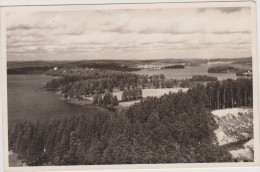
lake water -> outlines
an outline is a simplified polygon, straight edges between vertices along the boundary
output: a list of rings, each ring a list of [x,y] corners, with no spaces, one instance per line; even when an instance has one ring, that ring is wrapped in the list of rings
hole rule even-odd
[[[22,121],[29,120],[33,122],[39,121],[40,122],[46,122],[50,121],[54,119],[58,119],[78,115],[92,115],[99,111],[100,113],[100,108],[89,106],[84,106],[86,107],[71,104],[61,100],[61,97],[54,91],[40,91],[39,88],[43,88],[46,83],[52,78],[48,76],[36,75],[7,75],[8,83],[8,122],[9,128],[12,128],[16,122]],[[139,74],[147,74],[151,75],[156,74],[164,74],[168,78],[176,79],[191,78],[192,75],[206,75],[218,77],[219,80],[221,80],[229,78],[236,79],[236,73],[229,73],[215,74],[207,73],[208,66],[195,66],[193,67],[187,67],[183,69],[172,69],[156,70],[142,69],[144,70],[133,72]]]
[[[182,69],[143,69],[139,71],[134,71],[133,73],[144,75],[153,75],[164,74],[166,78],[173,79],[181,79],[190,78],[194,75],[206,75],[216,77],[219,79],[217,80],[232,79],[237,79],[236,73],[208,73],[207,71],[210,66],[208,65],[203,65],[199,66],[189,66]]]
[[[8,83],[8,121],[9,129],[13,127],[16,122],[22,121],[29,120],[33,122],[39,121],[40,122],[47,122],[51,120],[56,119],[73,116],[71,115],[91,114],[96,107],[85,107],[71,104],[61,100],[61,95],[59,95],[53,91],[41,91],[37,89],[43,88],[47,81],[51,80],[51,77],[38,75],[7,75]]]

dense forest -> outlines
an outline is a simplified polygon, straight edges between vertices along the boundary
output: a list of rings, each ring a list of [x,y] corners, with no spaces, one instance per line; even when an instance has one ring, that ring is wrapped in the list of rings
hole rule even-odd
[[[233,161],[230,153],[226,150],[218,146],[214,131],[217,127],[215,120],[207,107],[208,105],[207,91],[205,85],[197,85],[192,88],[186,93],[180,92],[162,96],[161,98],[149,97],[137,104],[132,105],[129,109],[114,113],[107,111],[91,117],[82,115],[81,117],[72,117],[68,119],[56,120],[49,124],[36,124],[29,122],[18,123],[9,134],[9,149],[20,154],[22,159],[29,165],[68,165],[91,164],[110,164],[173,163],[218,162],[229,162]]]
[[[93,104],[95,104],[101,106],[110,107],[117,106],[119,103],[118,99],[116,95],[114,97],[113,94],[110,92],[106,92],[103,97],[101,94],[97,94],[97,93],[93,95]]]
[[[57,87],[63,84],[62,90],[66,97],[71,96],[79,97],[82,95],[93,95],[95,100],[98,100],[95,95],[100,95],[107,91],[112,92],[114,88],[118,88],[123,91],[122,101],[128,101],[137,100],[142,98],[142,88],[149,88],[151,85],[155,88],[171,88],[175,86],[178,86],[191,88],[197,85],[202,83],[206,84],[206,90],[207,98],[209,106],[207,107],[211,110],[214,109],[218,109],[238,107],[251,107],[253,103],[253,92],[252,79],[248,79],[242,78],[235,80],[229,79],[221,81],[218,81],[216,77],[212,77],[204,75],[193,76],[191,79],[182,80],[178,81],[172,80],[167,80],[164,75],[155,75],[151,76],[145,75],[136,75],[134,74],[113,72],[111,73],[106,71],[105,74],[103,72],[95,70],[91,70],[91,71],[90,78],[95,77],[99,79],[82,79],[80,76],[78,79],[76,75],[61,77],[63,78],[54,79],[50,82],[51,84],[56,83],[57,79],[59,81]],[[108,105],[113,102],[111,97],[111,101],[101,101],[104,102],[109,102],[103,105]],[[84,77],[89,78],[86,74]],[[106,76],[106,79],[102,78]],[[100,104],[99,102],[94,104]]]
[[[209,82],[206,87],[207,97],[209,104],[209,109],[220,109],[238,107],[252,107],[253,105],[253,84],[252,79],[245,79],[241,78],[241,79],[234,80],[230,79],[224,80],[222,82],[218,81],[213,82]]]
[[[204,75],[196,75],[192,76],[193,77],[189,80],[192,82],[206,82],[213,81],[217,81],[217,77],[215,77]]]
[[[129,90],[136,89],[140,87],[144,89],[145,88],[171,88],[177,85],[177,81],[172,79],[166,79],[163,74],[150,76],[146,75],[140,75],[124,72],[112,71],[108,70],[88,69],[71,69],[67,70],[61,69],[62,70],[52,71],[47,74],[58,77],[53,79],[45,85],[47,89],[54,89],[61,88],[62,92],[70,97],[78,97],[82,95],[93,95],[96,93],[100,94],[106,91],[112,92],[114,88],[122,91],[125,90]]]
[[[128,91],[139,88],[145,89],[148,88],[171,88],[175,87],[190,88],[198,83],[205,82],[215,81],[218,79],[216,77],[212,77],[205,75],[196,75],[189,79],[176,80],[164,78],[166,77],[162,74],[156,75],[139,75],[131,73],[106,70],[92,69],[82,69],[60,69],[55,71],[53,70],[48,71],[46,74],[57,77],[46,84],[46,89],[55,89],[60,88],[64,94],[68,97],[73,97],[78,98],[83,95],[88,95],[101,94],[107,91],[111,92],[115,89],[122,91]]]

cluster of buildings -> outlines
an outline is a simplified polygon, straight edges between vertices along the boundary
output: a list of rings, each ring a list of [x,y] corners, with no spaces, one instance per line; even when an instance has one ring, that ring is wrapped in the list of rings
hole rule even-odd
[[[175,66],[175,64],[138,64],[137,63],[136,68],[143,69],[162,69],[166,67],[173,66]],[[177,64],[180,65],[186,65],[184,64]]]
[[[242,75],[239,75],[238,78],[245,78],[249,79],[252,78],[253,74],[252,71],[248,71],[250,70],[243,72]]]

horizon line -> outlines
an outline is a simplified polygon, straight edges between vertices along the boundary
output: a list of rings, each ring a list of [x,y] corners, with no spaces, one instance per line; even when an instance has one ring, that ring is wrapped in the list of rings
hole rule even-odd
[[[208,60],[225,59],[236,59],[241,58],[239,59],[246,58],[252,58],[252,56],[248,57],[233,57],[225,58],[221,57],[215,58],[184,58],[186,59],[178,58],[171,58],[155,59],[142,59],[144,60],[140,59],[82,59],[68,60],[70,59],[66,60],[6,60],[6,62],[35,62],[39,61],[40,63],[40,61],[44,62],[59,61],[57,62],[66,61],[106,61],[104,60],[109,61],[146,61],[153,60],[157,61],[164,60],[193,60],[191,59],[198,60]]]

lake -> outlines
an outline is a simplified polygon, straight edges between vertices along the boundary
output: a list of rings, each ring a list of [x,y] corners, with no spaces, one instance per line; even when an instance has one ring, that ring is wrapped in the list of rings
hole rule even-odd
[[[61,96],[54,91],[42,91],[38,89],[43,87],[48,81],[52,79],[50,76],[36,75],[7,75],[8,93],[8,121],[9,129],[13,127],[16,122],[22,121],[29,120],[33,122],[39,121],[40,122],[46,122],[50,121],[54,119],[59,119],[72,116],[79,115],[93,115],[101,111],[101,108],[93,106],[80,106],[69,103],[61,100]],[[191,78],[192,75],[205,75],[214,76],[221,80],[229,78],[235,79],[237,78],[235,73],[221,73],[219,74],[207,73],[208,66],[194,66],[192,67],[187,67],[183,69],[168,69],[158,70],[144,69],[139,71],[135,71],[134,73],[141,74],[147,74],[151,75],[156,74],[164,74],[167,78],[178,79]]]
[[[71,117],[73,115],[85,115],[92,114],[101,108],[96,107],[82,106],[74,105],[61,100],[61,96],[54,91],[41,91],[37,89],[43,88],[46,83],[52,78],[48,76],[36,75],[7,75],[8,93],[8,124],[10,129],[14,126],[16,122],[22,121],[29,120],[33,122],[46,122],[50,121],[54,119],[59,119],[67,117]]]
[[[153,75],[164,74],[166,78],[171,79],[181,79],[190,78],[194,75],[206,75],[216,77],[219,79],[217,80],[232,79],[237,79],[236,73],[208,73],[207,71],[210,66],[208,65],[202,65],[200,66],[185,66],[185,68],[181,69],[144,69],[137,71],[132,72],[134,73],[144,75]]]

